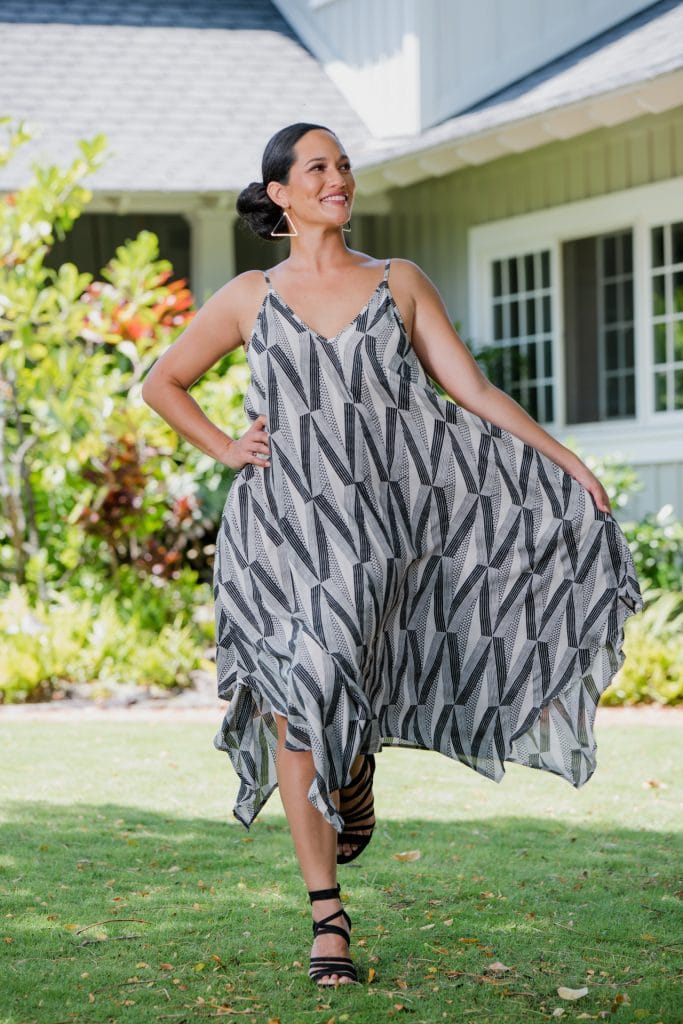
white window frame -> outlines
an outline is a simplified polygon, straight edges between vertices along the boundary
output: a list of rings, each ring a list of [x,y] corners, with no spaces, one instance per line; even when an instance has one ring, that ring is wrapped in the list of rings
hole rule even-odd
[[[473,227],[468,231],[468,246],[470,334],[476,344],[487,345],[493,340],[491,261],[543,249],[550,251],[552,344],[555,391],[554,404],[555,420],[543,427],[562,441],[573,440],[583,450],[598,454],[618,453],[638,463],[679,461],[683,456],[683,411],[654,411],[654,367],[652,347],[651,228],[683,220],[683,182],[679,178],[619,191]],[[630,228],[633,233],[635,385],[636,417],[567,425],[566,420],[564,357],[564,327],[562,293],[562,244],[567,241]]]

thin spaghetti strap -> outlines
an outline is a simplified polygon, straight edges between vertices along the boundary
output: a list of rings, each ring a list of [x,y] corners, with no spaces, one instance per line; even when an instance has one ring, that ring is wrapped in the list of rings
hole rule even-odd
[[[385,262],[385,268],[383,280],[384,283],[387,283],[388,279],[391,262],[391,258],[388,258]]]

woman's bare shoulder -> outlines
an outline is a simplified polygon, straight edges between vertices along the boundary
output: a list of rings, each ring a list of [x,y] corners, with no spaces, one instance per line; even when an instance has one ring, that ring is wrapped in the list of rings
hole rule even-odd
[[[264,274],[261,270],[254,269],[245,271],[236,275],[224,284],[215,294],[223,300],[231,302],[245,300],[249,301],[256,294],[265,290],[267,286]]]
[[[267,283],[261,270],[248,270],[236,275],[217,290],[208,302],[228,321],[233,323],[243,339],[247,339],[267,290]]]
[[[398,257],[391,257],[391,277],[399,283],[402,283],[407,286],[418,286],[429,280],[427,276],[417,263],[406,258]]]

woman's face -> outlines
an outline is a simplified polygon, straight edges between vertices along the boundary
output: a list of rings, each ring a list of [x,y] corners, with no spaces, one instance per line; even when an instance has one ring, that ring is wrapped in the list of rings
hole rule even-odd
[[[323,130],[315,129],[304,134],[294,146],[295,160],[290,169],[288,185],[283,188],[291,205],[289,210],[295,224],[307,223],[340,226],[349,221],[355,188],[355,182],[348,159],[335,137]]]

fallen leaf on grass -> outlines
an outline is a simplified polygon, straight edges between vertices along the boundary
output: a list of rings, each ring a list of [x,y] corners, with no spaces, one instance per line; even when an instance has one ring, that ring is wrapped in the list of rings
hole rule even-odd
[[[563,999],[573,1001],[577,1000],[588,994],[588,987],[583,987],[579,989],[573,989],[561,986],[557,988],[557,995]]]
[[[630,1005],[630,1000],[627,994],[618,993],[614,998],[612,1009],[616,1009],[620,1005]]]
[[[404,862],[418,861],[421,857],[421,850],[410,850],[408,851],[400,852],[392,855],[394,859]]]
[[[555,1018],[558,1018],[564,1015],[565,1011],[562,1007],[556,1007],[552,1012],[551,1016]]]
[[[497,972],[506,972],[512,969],[500,962],[494,962],[485,968],[486,971]]]
[[[644,781],[642,785],[643,788],[668,788],[668,784],[665,783],[655,778],[651,778]]]
[[[368,971],[368,984],[372,983],[374,981],[376,974],[375,968],[371,967],[370,967]]]

